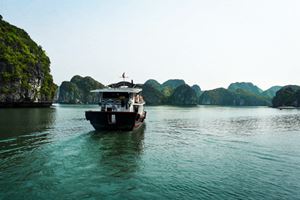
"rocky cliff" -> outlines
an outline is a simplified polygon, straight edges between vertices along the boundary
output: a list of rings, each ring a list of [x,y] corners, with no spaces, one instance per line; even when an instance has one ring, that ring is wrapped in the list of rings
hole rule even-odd
[[[250,82],[235,82],[237,83],[233,83],[229,85],[228,90],[233,91],[237,91],[235,90],[241,89],[247,92],[252,93],[258,95],[259,95],[263,92],[262,89],[261,89],[252,83]]]
[[[50,61],[42,47],[36,44],[24,30],[12,25],[5,21],[0,16],[0,106],[36,106],[51,105],[57,86],[53,83],[53,79],[50,73]]]
[[[272,101],[272,106],[274,107],[289,106],[300,107],[300,86],[294,85],[289,85],[285,86],[278,91]]]
[[[270,106],[271,104],[271,99],[265,97],[261,94],[258,95],[244,90],[243,89],[239,89],[234,92],[235,100],[233,105],[238,106]]]
[[[142,94],[145,100],[147,105],[160,105],[165,103],[165,97],[161,91],[160,91],[159,87],[155,87],[155,85],[152,85],[151,82],[145,82],[145,83],[142,88],[143,89]]]
[[[201,90],[200,86],[199,86],[195,84],[196,85],[194,85],[191,87],[195,92],[197,96],[197,98],[199,98],[203,92]]]
[[[186,84],[185,83],[185,81],[180,79],[170,79],[166,81],[160,86],[163,88],[168,87],[174,90],[175,89],[179,86],[182,85]]]
[[[201,96],[200,96],[199,100],[199,104],[204,105],[233,105],[234,101],[234,93],[224,88],[217,88],[212,90],[206,91],[205,90]]]
[[[151,86],[153,88],[158,89],[156,90],[161,90],[161,84],[157,81],[153,79],[151,79],[147,80],[144,84],[144,85]]]
[[[264,91],[262,94],[264,96],[271,99],[274,98],[277,92],[278,91],[283,87],[281,86],[272,86],[272,87]]]
[[[162,84],[153,79],[148,79],[144,84],[142,88],[143,90],[143,95],[147,105],[159,105],[163,104],[172,105],[193,105],[197,104],[198,100],[198,96],[201,92],[200,86],[196,85],[194,85],[191,89],[191,87],[185,84],[184,80],[176,79],[171,79],[166,81]]]
[[[58,101],[58,103],[75,104],[73,103],[86,104],[97,104],[99,101],[98,94],[96,93],[91,93],[90,91],[95,89],[99,89],[104,87],[104,85],[102,84],[90,77],[83,77],[76,75],[69,81],[64,81],[59,88]]]
[[[189,85],[185,84],[183,85],[181,85],[176,88],[171,96],[169,97],[168,102],[169,104],[174,105],[197,105],[198,101],[198,98],[196,93]]]
[[[232,90],[228,90],[224,88],[217,88],[217,89],[206,91],[200,96],[199,100],[199,104],[206,105],[212,105],[233,106],[265,106],[270,105],[270,101],[264,97],[246,91],[242,89],[237,89],[233,91]]]

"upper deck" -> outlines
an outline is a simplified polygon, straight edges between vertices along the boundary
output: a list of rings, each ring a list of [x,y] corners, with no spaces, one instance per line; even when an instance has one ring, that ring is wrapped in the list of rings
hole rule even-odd
[[[105,88],[101,89],[90,90],[92,91],[90,92],[99,93],[99,105],[101,106],[101,110],[104,111],[120,111],[135,112],[142,113],[145,102],[143,98],[140,94],[140,92],[143,92],[141,88],[135,87],[138,86],[132,83],[123,81],[118,83],[112,84]]]
[[[127,93],[136,94],[140,93],[143,90],[140,88],[131,88],[125,87],[121,87],[119,88],[107,88],[92,90],[91,92],[101,93],[110,92],[123,93],[123,92]]]
[[[140,93],[142,90],[143,89],[136,87],[139,85],[134,84],[133,81],[129,82],[125,81],[120,81],[122,82],[115,83],[108,85],[108,87],[101,89],[96,89],[91,91],[91,92],[100,93],[121,93],[136,94]]]

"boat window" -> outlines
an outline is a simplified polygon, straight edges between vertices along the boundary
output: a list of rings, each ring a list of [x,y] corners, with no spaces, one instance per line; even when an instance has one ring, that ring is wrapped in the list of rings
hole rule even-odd
[[[116,98],[129,98],[129,93],[123,92],[106,92],[104,93],[103,94],[103,98],[111,98],[109,99]]]

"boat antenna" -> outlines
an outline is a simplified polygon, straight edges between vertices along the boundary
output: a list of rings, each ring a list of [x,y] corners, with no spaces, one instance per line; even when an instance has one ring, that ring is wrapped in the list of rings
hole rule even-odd
[[[133,80],[131,80],[131,84],[132,88],[135,88],[136,84],[134,84]]]

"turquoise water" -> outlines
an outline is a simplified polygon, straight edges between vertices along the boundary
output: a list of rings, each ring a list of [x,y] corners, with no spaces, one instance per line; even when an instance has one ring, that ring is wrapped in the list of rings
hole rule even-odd
[[[241,108],[204,106],[183,108],[163,106],[155,107],[147,107],[147,117],[145,126],[138,131],[130,132],[96,133],[84,116],[84,111],[90,109],[97,109],[97,106],[55,105],[49,109],[0,109],[0,199],[162,199],[300,199],[300,110],[279,110],[265,107]]]

